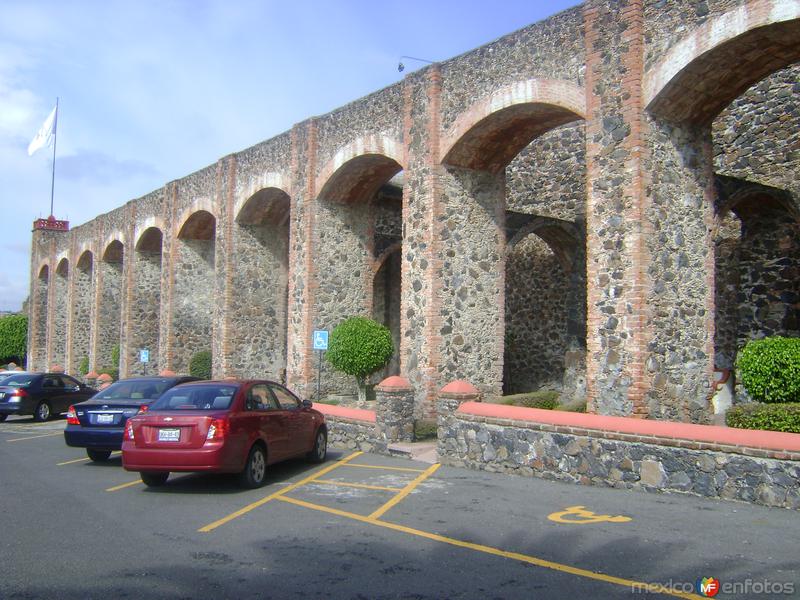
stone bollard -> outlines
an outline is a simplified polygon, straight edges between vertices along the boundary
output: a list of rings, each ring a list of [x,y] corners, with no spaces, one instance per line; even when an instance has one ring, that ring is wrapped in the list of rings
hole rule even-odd
[[[414,390],[405,378],[398,376],[391,376],[382,381],[375,389],[376,395],[376,449],[380,452],[385,452],[389,444],[397,442],[412,442],[414,433]]]
[[[105,373],[98,376],[97,381],[99,385],[98,390],[102,390],[110,386],[113,381],[113,377]]]
[[[161,377],[173,377],[177,374],[173,371],[168,369],[165,369],[161,371],[160,370],[159,375]]]
[[[461,403],[473,401],[477,402],[481,401],[481,393],[475,386],[464,380],[457,380],[446,385],[439,392],[437,403],[437,451],[441,462],[445,462],[447,457],[457,457],[457,432],[455,428],[455,414]]]
[[[91,387],[95,387],[95,384],[98,377],[98,373],[94,371],[91,371],[84,376],[84,383]]]
[[[59,364],[52,364],[50,368],[50,372],[55,373],[64,373],[64,367]]]

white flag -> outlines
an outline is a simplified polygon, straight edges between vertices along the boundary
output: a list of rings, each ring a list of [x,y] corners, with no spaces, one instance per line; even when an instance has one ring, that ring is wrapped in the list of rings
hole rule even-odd
[[[43,147],[50,146],[53,142],[55,132],[57,107],[55,107],[44,122],[34,138],[29,145],[28,150],[29,156],[33,155],[37,150]]]

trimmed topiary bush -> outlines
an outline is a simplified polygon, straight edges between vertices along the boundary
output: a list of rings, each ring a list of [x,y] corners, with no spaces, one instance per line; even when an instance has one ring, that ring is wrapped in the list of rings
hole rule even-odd
[[[28,316],[21,314],[12,314],[0,318],[0,361],[7,362],[14,361],[18,364],[22,364],[25,359],[27,350],[27,340]]]
[[[201,351],[194,354],[191,358],[189,366],[189,373],[190,375],[204,379],[210,379],[212,374],[212,353],[209,351]]]
[[[84,356],[80,361],[78,366],[78,370],[81,375],[84,376],[89,372],[89,356]]]
[[[800,403],[784,403],[762,404],[754,403],[735,406],[728,410],[726,417],[727,426],[738,428],[765,430],[795,433],[800,433]]]
[[[776,336],[749,341],[738,355],[736,365],[741,381],[751,398],[757,401],[771,403],[794,402],[800,401],[800,338],[790,338]]]
[[[359,401],[364,402],[366,398],[366,384],[368,376],[384,367],[390,360],[394,352],[390,330],[376,321],[363,317],[351,317],[335,327],[331,333],[326,359],[336,370],[355,377],[358,387]]]
[[[111,355],[111,363],[115,368],[119,368],[120,358],[120,345],[116,345],[112,348]]]

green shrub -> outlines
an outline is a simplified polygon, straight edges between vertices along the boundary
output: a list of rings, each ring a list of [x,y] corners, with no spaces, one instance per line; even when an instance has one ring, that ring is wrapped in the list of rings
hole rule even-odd
[[[726,422],[728,426],[738,428],[777,431],[795,433],[800,433],[800,403],[782,403],[764,404],[754,403],[734,406],[726,413]]]
[[[26,357],[27,345],[28,316],[21,314],[12,314],[0,318],[0,361],[7,362],[15,362],[18,364],[23,364]]]
[[[98,371],[98,375],[107,374],[112,377],[113,382],[119,380],[119,368],[106,367]]]
[[[212,353],[209,351],[201,351],[194,354],[191,358],[189,366],[189,373],[190,375],[204,379],[210,379],[212,374]]]
[[[434,419],[419,419],[414,421],[414,437],[415,441],[419,441],[437,438],[437,421]]]
[[[331,333],[326,359],[336,370],[355,377],[357,382],[360,401],[366,401],[366,382],[368,376],[384,367],[390,360],[394,352],[391,334],[388,328],[371,319],[363,317],[351,317],[336,326]]]
[[[750,396],[756,401],[772,403],[793,402],[800,402],[800,338],[790,338],[776,336],[757,340],[750,340],[738,355],[736,364],[742,383]]]
[[[78,366],[78,370],[81,375],[85,376],[89,371],[89,356],[84,356],[80,361]]]
[[[509,405],[550,410],[554,409],[558,406],[559,392],[550,390],[531,392],[505,396],[500,399],[499,404]]]
[[[560,404],[554,409],[567,412],[586,413],[586,400],[576,403]]]
[[[112,348],[111,355],[111,364],[115,367],[119,368],[120,358],[120,345],[116,345]]]

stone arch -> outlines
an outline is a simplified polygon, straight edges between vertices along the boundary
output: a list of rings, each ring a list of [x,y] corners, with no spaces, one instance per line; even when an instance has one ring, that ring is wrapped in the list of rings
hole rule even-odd
[[[703,124],[710,122],[729,102],[765,76],[800,59],[800,4],[781,0],[751,0],[698,27],[674,46],[654,65],[645,73],[643,82],[644,102],[651,113],[672,122],[692,122]]]
[[[159,231],[163,237],[164,232],[167,231],[167,227],[163,218],[155,216],[150,216],[143,221],[136,224],[133,237],[134,243],[134,248],[138,249],[141,242],[141,238],[151,230],[155,229]]]
[[[402,241],[397,241],[384,248],[373,262],[372,267],[373,278],[372,287],[372,318],[386,326],[391,332],[395,353],[387,365],[375,378],[381,381],[387,377],[400,374],[400,356],[399,352],[401,341],[401,290],[402,280],[401,276],[402,262]]]
[[[384,135],[372,135],[359,138],[339,149],[331,160],[321,169],[317,178],[317,196],[322,199],[342,203],[367,202],[371,200],[379,188],[404,168],[404,158],[402,154],[402,146],[392,138]]]
[[[125,359],[128,373],[139,375],[154,375],[159,373],[161,369],[159,352],[164,233],[163,224],[155,219],[149,219],[136,228],[134,238],[135,242],[132,260],[133,278],[129,302],[130,321],[128,325],[129,342],[126,349],[127,355]],[[140,350],[148,350],[148,359],[146,363],[141,362]]]
[[[509,253],[525,238],[529,235],[534,234],[541,238],[549,247],[565,272],[570,273],[575,267],[574,263],[582,235],[576,225],[572,222],[538,216],[531,219],[529,223],[523,225],[511,235],[507,244]]]
[[[123,236],[117,231],[108,236],[103,247],[100,261],[98,265],[97,281],[99,289],[95,321],[97,329],[95,336],[95,353],[92,367],[96,370],[101,369],[120,369],[120,360],[115,361],[115,349],[119,348],[121,340],[122,316],[122,301],[124,286],[123,272],[126,248]]]
[[[715,361],[717,368],[732,368],[737,351],[749,340],[774,335],[800,337],[800,282],[796,276],[800,271],[800,223],[797,214],[797,207],[788,193],[756,184],[744,184],[728,195],[724,195],[719,205],[715,231],[716,256],[715,265]]]
[[[290,199],[292,195],[291,182],[291,177],[278,172],[266,172],[254,177],[250,178],[242,191],[237,196],[234,207],[234,214],[238,216],[244,205],[249,202],[252,197],[265,190],[274,190],[275,193],[282,192]]]
[[[191,359],[198,352],[214,352],[213,335],[214,317],[221,307],[217,302],[216,263],[216,239],[217,219],[211,210],[211,201],[198,199],[178,220],[174,259],[175,260],[171,324],[172,336],[166,343],[171,344],[173,362],[170,366],[175,372],[188,372]]]
[[[96,326],[92,317],[92,306],[94,298],[94,253],[85,245],[80,250],[73,271],[73,297],[71,311],[71,329],[69,354],[70,360],[67,366],[69,372],[76,374],[80,372],[82,364],[88,368],[89,364],[92,332]]]
[[[359,138],[340,148],[335,155],[320,171],[318,177],[315,230],[316,251],[319,256],[314,320],[318,327],[330,330],[346,318],[357,315],[374,317],[374,261],[376,256],[390,244],[402,239],[403,165],[402,147],[387,135],[372,135]],[[349,393],[354,390],[352,380],[322,365],[326,372],[322,379],[327,385],[325,392]],[[394,281],[390,287],[397,291],[399,303],[400,271],[393,273]]]
[[[585,93],[582,88],[564,80],[531,79],[506,86],[474,103],[456,119],[452,126],[442,135],[440,163],[496,173],[502,171],[511,160],[535,138],[554,128],[585,117]]]
[[[231,352],[225,357],[226,369],[236,376],[281,379],[285,377],[287,353],[288,308],[289,242],[291,198],[283,188],[266,187],[255,191],[247,198],[242,198],[236,205],[233,238],[234,251],[237,257],[237,267],[232,275],[232,287],[239,291],[233,295],[230,303],[228,337]]]

